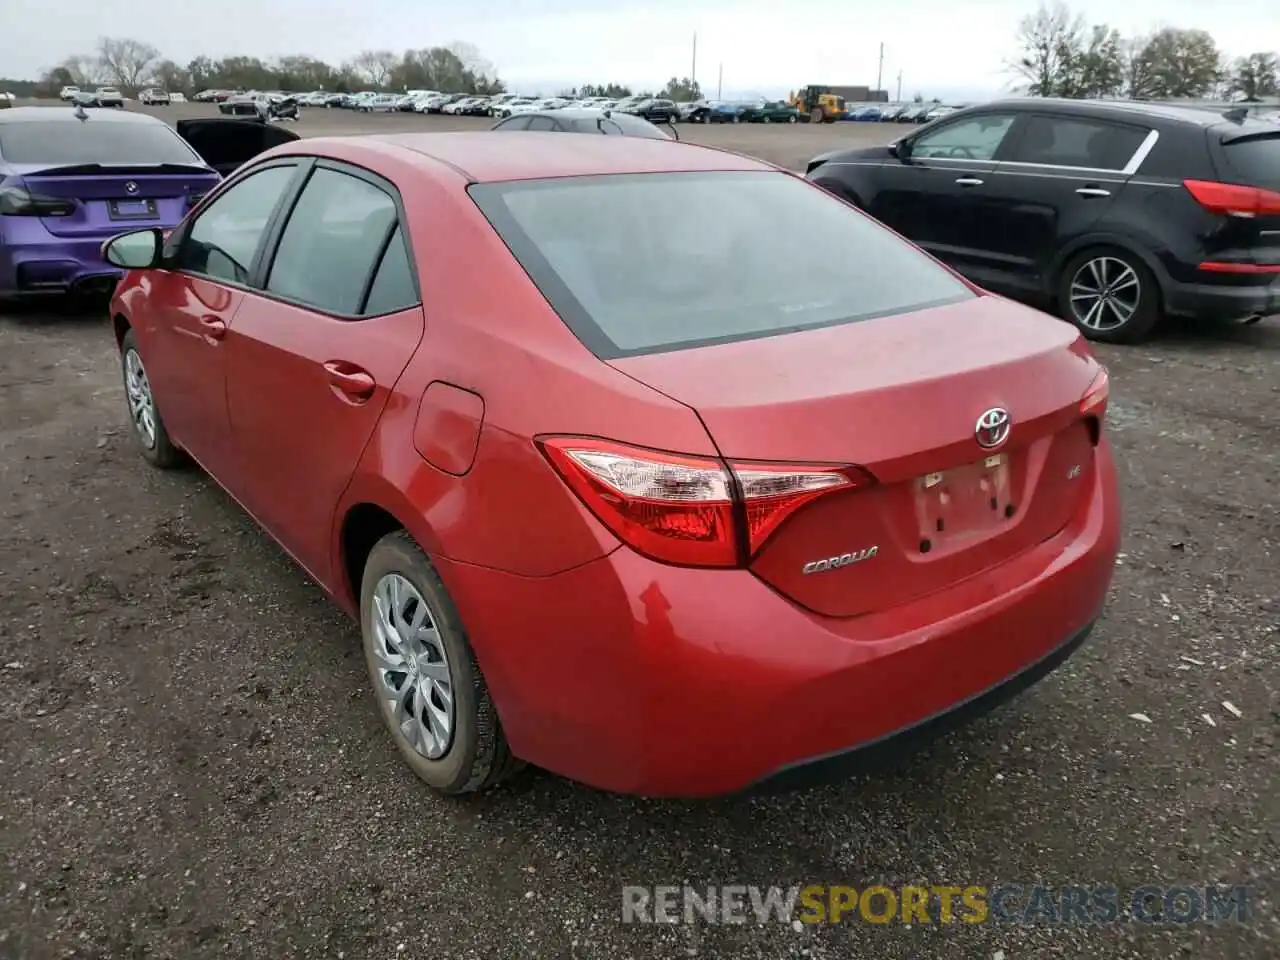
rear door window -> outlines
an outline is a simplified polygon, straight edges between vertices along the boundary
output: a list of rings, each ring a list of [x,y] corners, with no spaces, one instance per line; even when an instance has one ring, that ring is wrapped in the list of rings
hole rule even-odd
[[[418,300],[409,257],[401,228],[397,226],[392,235],[374,277],[363,312],[367,317],[394,312],[416,305]]]
[[[1236,139],[1224,144],[1223,151],[1232,175],[1240,182],[1280,191],[1280,133]]]
[[[1059,116],[1035,115],[1028,118],[1022,135],[1014,146],[1010,161],[1044,165],[1118,171],[1123,170],[1149,134],[1150,129],[1082,118]]]
[[[395,203],[389,194],[360,177],[321,167],[310,177],[283,231],[266,283],[267,292],[332,313],[350,316],[358,315],[370,276],[398,219]]]
[[[548,117],[537,116],[529,119],[527,129],[530,131],[555,131],[557,128],[555,121]]]

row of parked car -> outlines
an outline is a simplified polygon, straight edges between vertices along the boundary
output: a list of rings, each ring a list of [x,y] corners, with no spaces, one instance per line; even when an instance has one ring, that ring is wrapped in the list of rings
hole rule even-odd
[[[694,123],[787,123],[808,122],[808,115],[791,102],[767,99],[678,101],[661,97],[633,96],[622,98],[596,97],[529,97],[511,93],[488,95],[420,90],[409,90],[399,94],[373,91],[342,93],[323,91],[295,94],[207,90],[196,95],[195,100],[223,105],[262,96],[292,97],[300,107],[320,107],[371,112],[409,112],[502,118],[524,113],[569,108],[602,109],[630,114],[657,123],[689,122]],[[922,123],[946,116],[957,108],[936,104],[852,104],[841,119],[870,122]]]

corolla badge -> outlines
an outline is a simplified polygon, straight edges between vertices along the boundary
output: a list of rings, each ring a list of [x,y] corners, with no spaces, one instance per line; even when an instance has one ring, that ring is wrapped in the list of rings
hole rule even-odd
[[[840,568],[873,558],[878,554],[878,545],[867,548],[807,563],[802,567],[802,575],[808,575]]]
[[[132,181],[127,181],[124,185],[125,192],[131,195],[137,194],[139,188],[136,182]]]
[[[993,449],[1003,444],[1008,438],[1011,432],[1012,422],[1010,414],[1003,408],[996,407],[986,410],[977,420],[975,427],[975,437],[980,447],[987,449]]]

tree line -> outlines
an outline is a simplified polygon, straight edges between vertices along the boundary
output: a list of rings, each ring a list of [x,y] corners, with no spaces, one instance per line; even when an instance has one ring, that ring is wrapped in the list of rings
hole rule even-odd
[[[1278,95],[1278,56],[1266,50],[1232,58],[1224,54],[1207,31],[1166,27],[1144,36],[1128,37],[1106,24],[1090,24],[1060,0],[1053,0],[1021,20],[1017,33],[1018,55],[1010,64],[1029,95],[1076,98],[1123,97],[1139,100],[1160,100],[1180,98],[1258,99]]]
[[[46,71],[37,81],[0,81],[0,87],[19,96],[54,97],[65,86],[89,87],[110,83],[130,95],[150,85],[191,95],[205,89],[248,89],[300,92],[323,90],[344,93],[365,90],[431,89],[459,93],[494,94],[507,89],[494,68],[472,43],[460,42],[405,51],[399,54],[389,50],[367,50],[336,66],[308,55],[290,55],[267,61],[255,57],[231,56],[220,59],[200,56],[183,65],[166,58],[154,47],[137,39],[101,37],[94,54],[72,56]],[[642,92],[681,101],[701,100],[701,90],[693,79],[672,77],[662,92]],[[617,98],[633,95],[630,87],[619,83],[585,84],[560,93],[577,97],[602,96]]]
[[[33,84],[12,84],[13,93],[37,96],[55,95],[65,85],[88,87],[110,83],[130,94],[151,85],[190,95],[205,89],[283,90],[292,92],[425,89],[488,94],[501,92],[506,88],[493,66],[473,44],[464,42],[407,50],[399,54],[389,50],[367,50],[336,66],[309,55],[292,55],[270,60],[234,55],[220,59],[200,55],[184,65],[163,57],[157,48],[136,39],[103,37],[93,54],[72,56],[48,70]]]

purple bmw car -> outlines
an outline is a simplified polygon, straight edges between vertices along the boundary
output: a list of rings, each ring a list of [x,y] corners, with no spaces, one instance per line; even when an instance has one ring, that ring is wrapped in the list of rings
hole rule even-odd
[[[121,272],[101,259],[102,242],[120,233],[143,227],[169,228],[179,223],[196,203],[225,175],[263,150],[298,137],[291,132],[255,120],[207,119],[179,122],[178,131],[156,118],[132,112],[70,110],[64,107],[22,107],[0,112],[0,298],[45,293],[93,294],[112,291]]]

